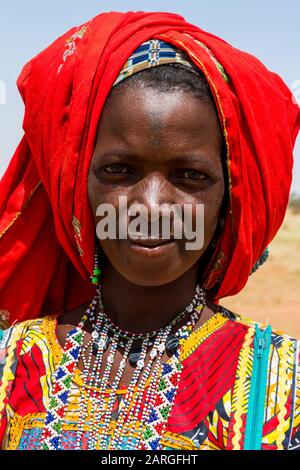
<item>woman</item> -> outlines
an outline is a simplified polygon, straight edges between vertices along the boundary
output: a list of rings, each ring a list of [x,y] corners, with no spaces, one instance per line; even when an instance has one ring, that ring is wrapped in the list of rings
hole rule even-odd
[[[250,275],[267,257],[267,247],[281,225],[287,205],[292,173],[292,150],[300,125],[300,114],[287,87],[277,75],[267,70],[258,60],[184,20],[180,15],[166,13],[114,12],[99,15],[87,23],[66,33],[25,66],[17,83],[25,103],[24,136],[1,183],[1,284],[0,307],[12,326],[1,331],[0,441],[3,449],[227,449],[299,449],[299,420],[298,341],[285,334],[229,311],[218,304],[220,298],[240,292]],[[195,208],[204,204],[203,242],[200,248],[187,250],[187,238],[174,238],[175,214],[170,236],[141,237],[100,236],[104,214],[98,207],[115,208],[117,221],[121,222],[120,196],[125,197],[129,207],[137,204],[149,210],[156,204],[191,206],[193,227],[197,224]],[[135,219],[126,211],[127,224]]]

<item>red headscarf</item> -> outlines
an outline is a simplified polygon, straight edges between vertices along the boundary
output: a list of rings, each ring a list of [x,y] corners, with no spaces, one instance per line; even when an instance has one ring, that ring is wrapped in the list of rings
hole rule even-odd
[[[190,59],[205,73],[215,98],[227,146],[227,163],[230,176],[230,198],[225,225],[214,254],[205,272],[205,288],[214,290],[214,300],[239,292],[246,283],[253,266],[277,232],[283,220],[287,205],[292,176],[293,148],[300,125],[299,107],[293,102],[291,93],[279,76],[271,72],[256,58],[233,47],[224,41],[188,23],[178,14],[134,12],[123,13],[113,12],[98,15],[84,25],[69,31],[25,65],[18,80],[18,87],[25,104],[24,135],[1,182],[0,189],[0,308],[10,311],[10,321],[32,318],[52,312],[71,309],[89,300],[95,293],[88,280],[93,268],[94,245],[94,224],[87,193],[87,176],[94,148],[100,114],[108,94],[125,61],[141,43],[151,38],[158,38],[186,51]],[[226,82],[218,64],[223,66],[230,80]]]

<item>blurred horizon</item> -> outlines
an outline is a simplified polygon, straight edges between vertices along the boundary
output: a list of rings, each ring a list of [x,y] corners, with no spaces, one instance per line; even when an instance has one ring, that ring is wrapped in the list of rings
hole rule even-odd
[[[117,0],[110,0],[108,9],[107,2],[92,0],[81,2],[73,0],[36,2],[36,0],[28,0],[24,3],[14,0],[2,0],[0,6],[0,88],[5,83],[6,104],[0,104],[0,178],[4,172],[23,134],[22,123],[24,107],[16,86],[16,80],[24,64],[70,28],[83,23],[94,16],[106,11],[167,11],[179,14],[198,26],[219,36],[233,45],[258,57],[267,67],[281,76],[291,90],[295,91],[295,86],[299,86],[296,99],[300,100],[300,67],[299,48],[300,2],[293,0],[279,2],[267,0],[263,2],[254,1],[248,4],[234,0],[223,2],[216,0],[208,2],[157,0],[151,2],[131,0],[124,2]],[[294,173],[291,191],[300,194],[300,139],[298,135],[295,151]]]

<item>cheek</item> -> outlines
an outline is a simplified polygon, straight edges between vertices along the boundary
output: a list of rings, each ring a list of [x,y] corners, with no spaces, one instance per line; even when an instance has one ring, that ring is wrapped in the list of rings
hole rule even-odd
[[[96,210],[100,204],[109,203],[115,206],[115,201],[117,201],[118,196],[116,195],[117,191],[113,191],[112,188],[100,183],[98,179],[91,173],[88,178],[88,192],[89,200],[95,222],[99,220],[99,217],[96,216]]]
[[[96,209],[99,203],[98,200],[100,194],[101,194],[98,190],[97,180],[96,179],[92,173],[90,173],[88,177],[88,196],[94,219],[95,219],[96,213]]]
[[[208,246],[213,236],[218,223],[219,216],[222,203],[224,195],[224,182],[220,181],[219,183],[215,185],[208,191],[205,194],[201,195],[201,202],[204,206],[204,226],[205,246]]]

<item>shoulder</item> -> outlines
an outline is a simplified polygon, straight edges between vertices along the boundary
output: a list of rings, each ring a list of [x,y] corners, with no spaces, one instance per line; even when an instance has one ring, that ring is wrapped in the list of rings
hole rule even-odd
[[[227,317],[232,319],[234,324],[244,327],[248,334],[245,334],[245,343],[248,336],[248,346],[254,349],[255,337],[261,336],[261,332],[269,336],[269,343],[270,349],[269,356],[270,368],[275,367],[275,364],[279,363],[278,372],[281,368],[290,370],[293,375],[297,374],[297,370],[299,367],[299,352],[300,340],[295,338],[284,331],[273,327],[268,323],[255,320],[229,310],[221,306],[221,310],[227,313]]]
[[[6,329],[0,329],[0,349],[5,349],[11,347],[13,342],[16,340],[19,340],[26,337],[29,332],[34,331],[42,331],[44,320],[51,317],[42,317],[44,318],[33,319],[24,321],[13,325]]]
[[[273,327],[272,324],[252,319],[246,316],[239,312],[239,313],[234,312],[223,306],[219,304],[220,311],[226,316],[230,319],[232,319],[235,323],[240,325],[244,325],[250,329],[255,330],[258,328],[261,330],[265,330],[268,325],[270,326],[271,330],[272,337],[272,341],[279,345],[283,341],[289,342],[294,344],[299,343],[300,340],[293,337],[283,330],[278,329]]]
[[[8,328],[3,330],[0,329],[0,382],[4,367],[5,366],[9,367],[7,363],[12,363],[20,354],[24,354],[36,344],[46,341],[45,337],[47,333],[47,329],[55,320],[56,316],[51,315],[49,316],[28,320],[15,324]]]
[[[4,398],[9,396],[11,390],[16,376],[17,368],[19,367],[27,369],[27,376],[32,365],[43,364],[43,370],[51,365],[55,359],[52,351],[47,329],[54,331],[56,316],[52,315],[32,320],[28,320],[14,325],[4,330],[0,330],[0,417],[1,415],[1,407],[4,406]],[[27,358],[25,362],[20,360],[21,356],[25,358],[25,354]]]

